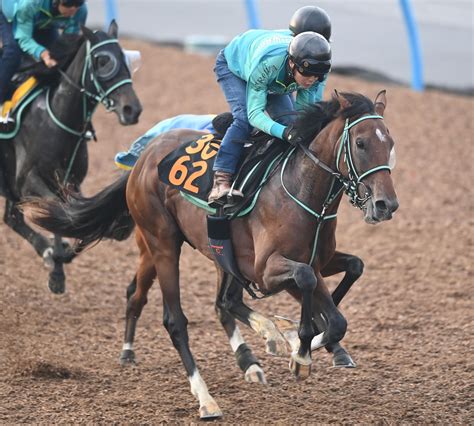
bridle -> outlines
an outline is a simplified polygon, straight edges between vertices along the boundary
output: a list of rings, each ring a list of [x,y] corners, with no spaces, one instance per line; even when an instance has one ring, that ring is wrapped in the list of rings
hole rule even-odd
[[[353,205],[363,210],[366,203],[371,198],[371,194],[366,190],[363,197],[359,196],[358,190],[360,185],[364,185],[362,181],[368,176],[377,172],[384,170],[391,170],[389,165],[382,165],[374,167],[362,173],[358,172],[353,161],[351,151],[351,140],[349,130],[362,121],[369,119],[384,119],[379,115],[367,115],[359,118],[351,123],[346,119],[342,134],[338,140],[339,145],[336,160],[336,171],[329,166],[317,158],[315,154],[308,148],[299,142],[289,153],[286,157],[281,168],[280,177],[281,184],[286,193],[293,201],[310,214],[316,218],[316,229],[309,264],[312,264],[317,255],[318,249],[318,244],[320,232],[325,221],[335,219],[338,215],[335,213],[328,214],[327,210],[343,190],[348,195],[350,200]],[[314,163],[328,173],[333,177],[327,194],[322,205],[320,212],[316,212],[292,194],[284,184],[284,172],[289,159],[298,147]],[[348,170],[347,176],[344,176],[340,168],[341,157]]]
[[[83,95],[82,99],[84,123],[82,131],[72,129],[60,121],[54,114],[50,105],[50,89],[48,89],[46,96],[46,104],[49,115],[58,127],[73,135],[90,140],[91,136],[87,135],[90,125],[91,118],[98,104],[102,103],[108,112],[114,111],[114,101],[110,98],[110,94],[120,87],[126,84],[132,84],[131,77],[125,77],[110,87],[105,90],[100,82],[110,80],[116,76],[120,68],[121,62],[117,61],[114,55],[107,49],[98,50],[102,47],[109,44],[118,44],[118,39],[109,39],[100,42],[94,45],[88,40],[86,42],[86,52],[80,85],[73,81],[65,71],[59,69],[59,71],[66,81]],[[115,59],[114,66],[112,70],[102,77],[98,75],[93,66],[93,59],[95,55],[97,56],[104,55]],[[92,89],[88,88],[92,85]]]
[[[298,144],[298,147],[301,148],[305,155],[321,168],[332,175],[341,182],[344,187],[344,191],[348,196],[352,205],[361,209],[363,209],[368,200],[372,197],[363,180],[370,175],[383,170],[391,170],[390,165],[380,165],[372,168],[362,173],[357,170],[352,157],[351,148],[351,140],[349,130],[356,125],[361,122],[368,119],[383,119],[383,116],[377,115],[367,115],[359,118],[351,123],[346,119],[343,131],[338,141],[339,145],[336,161],[336,171],[317,158],[311,150],[302,144]],[[348,171],[347,176],[344,176],[340,169],[341,157]],[[365,188],[363,197],[359,195],[359,189],[362,185]]]
[[[81,83],[77,85],[66,72],[58,68],[59,72],[70,85],[82,94],[83,125],[81,130],[75,130],[65,124],[58,119],[53,112],[50,103],[50,88],[47,89],[46,96],[46,106],[48,114],[54,123],[60,128],[68,133],[78,137],[75,148],[69,161],[69,165],[65,174],[64,183],[68,180],[78,149],[82,142],[92,139],[96,140],[95,133],[91,122],[92,116],[98,104],[102,103],[108,112],[114,111],[114,101],[110,98],[110,94],[120,87],[126,84],[133,84],[130,75],[124,78],[105,90],[100,81],[109,81],[117,75],[120,69],[121,61],[118,61],[113,53],[106,49],[99,49],[110,44],[118,44],[118,39],[108,39],[92,45],[90,41],[86,39],[86,53],[81,76]],[[93,58],[102,55],[108,56],[112,61],[113,68],[102,75],[95,70],[93,64]],[[88,88],[92,85],[92,89]]]

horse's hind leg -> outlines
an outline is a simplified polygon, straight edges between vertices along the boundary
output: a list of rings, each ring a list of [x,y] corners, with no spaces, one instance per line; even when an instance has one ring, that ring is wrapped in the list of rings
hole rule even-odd
[[[185,368],[191,387],[191,392],[199,401],[199,411],[201,419],[209,419],[221,417],[222,413],[214,398],[210,395],[206,384],[200,374],[189,347],[189,339],[187,329],[188,321],[182,310],[180,299],[179,276],[179,257],[183,240],[176,236],[180,235],[170,222],[164,224],[154,233],[160,236],[159,242],[155,236],[145,231],[141,230],[155,267],[162,294],[163,304],[163,323],[171,339],[174,346],[178,352]],[[137,278],[137,289],[131,299],[132,301],[139,294],[142,281]],[[127,322],[132,319],[128,317]]]
[[[263,371],[259,362],[245,342],[242,336],[234,318],[228,310],[231,306],[242,302],[242,286],[237,283],[230,274],[224,273],[219,278],[218,289],[218,293],[215,306],[218,317],[228,337],[239,367],[244,373],[245,381],[266,384],[267,382]]]
[[[120,358],[120,364],[124,366],[128,364],[135,364],[136,362],[133,346],[137,322],[144,306],[147,302],[147,294],[153,283],[156,273],[155,266],[141,234],[137,229],[136,239],[140,252],[140,260],[136,275],[127,289],[127,298],[126,323],[124,341]]]

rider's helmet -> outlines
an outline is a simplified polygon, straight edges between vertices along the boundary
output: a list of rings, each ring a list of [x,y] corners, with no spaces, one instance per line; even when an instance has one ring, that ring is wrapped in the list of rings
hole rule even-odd
[[[288,50],[289,59],[294,63],[299,73],[303,75],[312,75],[317,76],[321,82],[331,68],[331,48],[329,42],[321,35],[311,31],[307,31],[297,35],[292,40],[289,45]]]
[[[293,35],[297,35],[303,32],[312,31],[322,35],[326,40],[330,41],[331,31],[331,21],[329,16],[322,8],[315,6],[305,6],[298,9],[293,15],[290,21],[289,28],[293,33]]]

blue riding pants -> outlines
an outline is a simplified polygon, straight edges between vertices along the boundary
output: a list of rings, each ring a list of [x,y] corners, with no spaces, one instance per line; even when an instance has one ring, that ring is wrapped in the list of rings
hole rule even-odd
[[[12,23],[9,22],[2,12],[0,12],[0,34],[3,44],[3,51],[0,60],[0,105],[4,102],[8,96],[8,92],[10,81],[20,64],[21,58],[21,50],[17,42],[14,38],[13,33]]]
[[[247,107],[247,99],[246,94],[247,82],[239,78],[229,70],[223,51],[221,51],[217,57],[214,71],[217,77],[217,81],[221,88],[229,105],[234,120],[232,124],[228,129],[221,143],[213,168],[214,171],[221,171],[235,174],[243,151],[244,141],[248,141],[252,128],[248,120]],[[290,95],[268,95],[266,109],[270,116],[277,118],[281,124],[288,124],[292,118],[286,114],[294,109],[293,103]]]

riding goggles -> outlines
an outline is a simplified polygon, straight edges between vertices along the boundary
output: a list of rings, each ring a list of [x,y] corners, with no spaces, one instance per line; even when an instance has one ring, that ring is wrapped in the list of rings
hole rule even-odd
[[[63,6],[67,8],[74,7],[80,8],[85,2],[85,0],[60,0],[59,3]]]
[[[304,76],[316,76],[320,78],[328,74],[331,68],[331,60],[322,61],[311,59],[303,59],[303,60],[295,64],[299,73]]]

